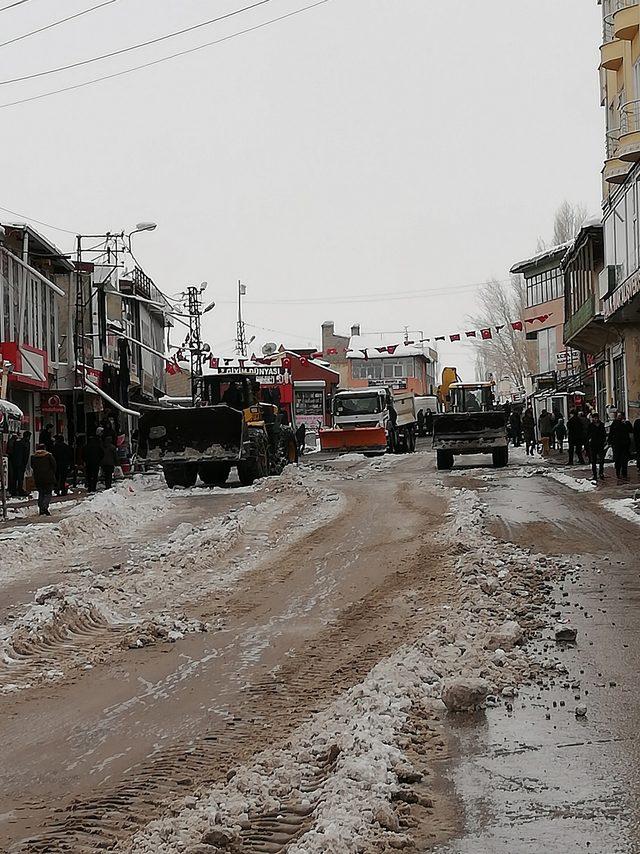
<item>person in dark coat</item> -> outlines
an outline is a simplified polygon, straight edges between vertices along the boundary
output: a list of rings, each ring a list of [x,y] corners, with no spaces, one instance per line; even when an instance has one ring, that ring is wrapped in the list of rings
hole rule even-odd
[[[17,486],[17,477],[15,464],[16,452],[16,447],[18,443],[18,438],[16,434],[11,434],[7,440],[6,451],[8,466],[8,470],[7,474],[8,480],[8,491],[11,496],[16,496],[18,491]]]
[[[528,407],[525,411],[522,418],[522,427],[526,449],[526,456],[533,455],[536,444],[536,433],[535,420],[532,408]]]
[[[630,455],[631,441],[633,430],[631,423],[625,419],[623,412],[617,411],[615,419],[610,426],[608,438],[608,443],[612,449],[616,475],[620,479],[628,480],[628,463]]]
[[[433,435],[433,430],[434,416],[433,412],[428,408],[425,413],[425,430],[427,436]]]
[[[9,478],[9,491],[12,496],[16,496],[25,497],[27,494],[24,489],[24,483],[25,473],[29,459],[31,447],[31,433],[26,430],[22,437],[16,441],[9,455],[9,465],[10,469]]]
[[[422,409],[419,409],[417,416],[417,422],[418,436],[423,437],[426,435],[425,426],[425,417],[424,413]]]
[[[97,488],[98,478],[103,455],[103,446],[99,438],[94,434],[88,437],[84,450],[86,486],[88,492],[95,492]]]
[[[39,515],[43,515],[50,516],[49,507],[52,494],[57,482],[56,475],[56,463],[52,454],[46,450],[44,444],[39,443],[34,454],[31,458],[31,465],[35,485],[38,492],[38,501]]]
[[[635,448],[636,459],[636,463],[639,473],[640,471],[640,418],[635,420],[633,427],[633,432]]]
[[[113,486],[113,475],[115,467],[117,464],[117,450],[110,435],[107,435],[103,445],[103,453],[101,461],[102,471],[106,488],[109,489]]]
[[[577,455],[578,463],[584,464],[582,449],[584,445],[584,431],[582,422],[578,415],[577,410],[572,410],[567,423],[567,428],[569,455],[569,465],[574,465],[574,456]]]
[[[72,460],[72,452],[70,446],[65,442],[62,434],[58,434],[55,439],[54,446],[53,455],[56,462],[57,475],[56,492],[57,496],[66,495],[68,491],[66,482]]]
[[[598,412],[591,412],[591,420],[588,426],[588,447],[592,468],[593,480],[597,482],[598,476],[602,481],[604,478],[604,464],[606,444],[607,440],[605,426],[601,421]]]
[[[582,446],[586,452],[587,461],[590,461],[590,446],[589,439],[590,421],[585,411],[581,410],[578,413],[578,417],[583,429]]]
[[[567,431],[563,416],[559,414],[554,427],[554,432],[558,448],[562,453],[563,449],[564,441],[567,435]]]
[[[513,443],[514,447],[519,447],[521,443],[522,423],[519,413],[514,409],[512,409],[508,422],[509,426],[509,431],[510,437]]]
[[[52,429],[53,429],[51,424],[47,424],[40,432],[38,439],[39,444],[42,444],[49,453],[53,453],[54,443],[52,433]]]

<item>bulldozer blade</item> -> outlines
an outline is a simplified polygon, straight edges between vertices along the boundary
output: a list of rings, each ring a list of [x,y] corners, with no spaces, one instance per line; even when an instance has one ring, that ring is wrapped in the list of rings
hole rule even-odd
[[[360,427],[362,428],[343,429],[339,428],[320,430],[320,445],[322,451],[353,452],[385,452],[387,448],[387,440],[385,427]]]

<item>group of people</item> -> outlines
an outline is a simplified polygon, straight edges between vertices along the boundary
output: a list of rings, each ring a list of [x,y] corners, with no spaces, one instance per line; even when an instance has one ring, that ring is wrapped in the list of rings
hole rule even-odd
[[[53,435],[52,425],[48,424],[40,431],[34,454],[31,453],[31,432],[26,431],[20,436],[13,434],[9,437],[7,444],[8,472],[8,490],[11,497],[29,497],[25,486],[26,468],[31,467],[34,485],[38,493],[38,506],[40,515],[50,516],[49,506],[54,493],[59,496],[67,495],[69,475],[73,465],[73,451],[62,434]],[[115,429],[107,422],[88,437],[82,453],[85,469],[86,488],[88,492],[96,492],[101,469],[106,489],[111,488],[115,469],[118,464]]]
[[[635,447],[637,464],[640,471],[640,418],[632,425],[622,412],[617,412],[608,429],[596,411],[587,412],[583,409],[572,410],[566,423],[562,414],[543,410],[536,422],[532,407],[527,407],[521,419],[512,411],[508,421],[510,437],[515,445],[519,444],[520,428],[524,438],[527,455],[533,455],[539,441],[545,446],[563,451],[565,439],[568,443],[568,464],[591,462],[593,480],[604,479],[604,466],[607,447],[611,448],[616,475],[621,480],[628,480],[628,464],[632,454],[632,443]]]

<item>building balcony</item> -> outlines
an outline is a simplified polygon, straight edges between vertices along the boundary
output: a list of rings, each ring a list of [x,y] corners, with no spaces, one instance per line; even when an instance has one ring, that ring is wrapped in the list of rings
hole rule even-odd
[[[601,67],[612,71],[616,71],[620,69],[623,63],[624,59],[625,41],[615,40],[603,44],[601,47]]]
[[[603,170],[603,177],[604,181],[610,184],[620,184],[624,183],[631,168],[631,162],[625,161],[620,159],[620,153],[621,145],[620,141],[622,133],[621,128],[615,128],[608,131],[606,137],[606,158]]]
[[[617,0],[616,4],[617,8],[613,15],[613,32],[614,38],[626,41],[630,41],[634,39],[640,28],[640,5],[638,0]]]
[[[598,312],[598,305],[595,295],[591,294],[585,303],[564,322],[563,337],[564,344],[577,350],[594,355],[602,351],[607,343],[609,332],[605,326],[602,317]]]
[[[636,100],[625,103],[621,108],[621,125],[616,148],[615,155],[618,160],[632,163],[640,160],[640,100]]]

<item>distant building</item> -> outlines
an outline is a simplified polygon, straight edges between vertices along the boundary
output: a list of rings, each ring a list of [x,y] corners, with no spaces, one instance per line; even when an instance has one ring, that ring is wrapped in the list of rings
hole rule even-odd
[[[435,394],[437,389],[437,352],[421,343],[398,343],[397,336],[392,341],[388,335],[375,333],[366,335],[358,334],[351,337],[347,354],[348,368],[347,387],[353,388],[386,385],[392,388],[414,391],[416,395],[428,395]]]
[[[322,344],[321,349],[323,353],[323,360],[329,363],[330,367],[338,372],[340,379],[340,383],[341,387],[348,387],[349,373],[349,364],[347,358],[347,351],[349,347],[350,336],[344,335],[337,335],[335,332],[335,325],[333,321],[325,321],[322,325]],[[351,337],[360,334],[360,326],[356,324],[351,327]]]
[[[527,392],[534,393],[543,389],[552,389],[568,383],[579,373],[580,362],[579,355],[564,345],[564,277],[562,267],[562,260],[572,244],[566,243],[541,252],[529,259],[516,263],[511,269],[511,274],[522,274],[526,288],[525,329],[531,364],[535,365]]]

